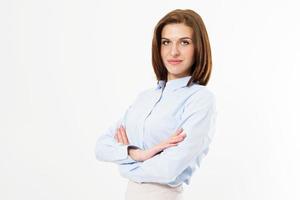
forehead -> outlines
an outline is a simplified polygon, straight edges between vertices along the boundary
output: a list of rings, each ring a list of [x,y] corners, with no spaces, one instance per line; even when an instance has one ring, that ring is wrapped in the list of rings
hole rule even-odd
[[[162,30],[161,37],[167,38],[170,39],[180,38],[184,37],[188,37],[192,38],[193,30],[192,28],[182,23],[178,24],[169,24],[164,26]]]

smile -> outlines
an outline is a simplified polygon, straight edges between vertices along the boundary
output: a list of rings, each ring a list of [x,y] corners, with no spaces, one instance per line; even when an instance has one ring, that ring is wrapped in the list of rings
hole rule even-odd
[[[182,60],[168,60],[168,64],[169,63],[172,65],[176,65],[182,62]]]

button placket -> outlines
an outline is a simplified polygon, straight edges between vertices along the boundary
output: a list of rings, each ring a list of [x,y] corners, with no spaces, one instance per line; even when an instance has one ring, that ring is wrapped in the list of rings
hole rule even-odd
[[[145,115],[143,119],[142,125],[141,128],[142,137],[141,140],[142,145],[141,145],[144,150],[145,148],[145,143],[142,141],[144,141],[145,127],[145,123],[147,119],[150,115],[155,107],[159,102],[161,99],[163,95],[163,90],[164,90],[163,88],[161,92],[160,92],[158,97],[156,101],[155,100],[151,107]]]

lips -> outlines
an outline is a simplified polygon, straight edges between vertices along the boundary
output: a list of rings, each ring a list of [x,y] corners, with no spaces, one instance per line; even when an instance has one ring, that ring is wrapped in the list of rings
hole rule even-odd
[[[167,60],[168,62],[169,63],[173,65],[174,65],[178,64],[182,62],[182,60],[178,59],[171,59]]]

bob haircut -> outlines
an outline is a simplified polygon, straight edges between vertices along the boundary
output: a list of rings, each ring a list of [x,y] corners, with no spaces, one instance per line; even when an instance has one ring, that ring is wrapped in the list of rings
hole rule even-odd
[[[195,11],[188,9],[183,10],[181,9],[177,9],[170,12],[163,17],[158,23],[155,27],[153,36],[152,45],[152,64],[154,71],[156,75],[157,81],[162,80],[167,81],[167,76],[168,72],[166,68],[163,63],[160,52],[161,44],[161,34],[164,27],[169,24],[183,23],[193,29],[193,36],[192,38],[194,46],[194,62],[191,68],[191,73],[190,71],[191,78],[187,84],[188,87],[193,83],[203,85],[207,85],[210,77],[212,66],[212,60],[210,44],[206,28],[202,19]]]

